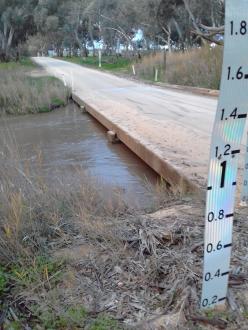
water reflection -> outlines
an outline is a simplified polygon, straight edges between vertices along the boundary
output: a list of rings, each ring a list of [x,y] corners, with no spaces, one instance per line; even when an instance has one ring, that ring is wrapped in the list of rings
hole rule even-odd
[[[89,175],[94,177],[106,184],[110,184],[116,186],[124,193],[124,197],[130,206],[137,206],[144,208],[150,205],[153,197],[153,192],[147,189],[146,181],[152,186],[156,185],[157,175],[127,148],[122,144],[115,145],[108,143],[106,136],[106,130],[87,114],[82,114],[78,107],[72,104],[65,109],[57,110],[51,113],[37,115],[15,116],[8,117],[4,120],[1,119],[0,130],[6,134],[9,132],[15,137],[15,142],[18,148],[20,156],[23,161],[29,160],[31,164],[39,166],[42,173],[50,184],[56,184],[56,181],[63,181],[66,185],[72,189],[76,189],[78,183],[77,168],[81,168],[86,171]]]

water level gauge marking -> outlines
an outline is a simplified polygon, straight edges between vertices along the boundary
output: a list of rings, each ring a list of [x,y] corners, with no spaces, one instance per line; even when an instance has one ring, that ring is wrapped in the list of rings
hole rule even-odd
[[[224,57],[223,62],[221,86],[220,94],[212,136],[207,193],[205,224],[204,255],[203,287],[201,301],[201,308],[213,308],[217,305],[225,305],[227,294],[228,282],[230,271],[230,263],[232,244],[232,235],[234,212],[234,204],[237,182],[238,161],[241,150],[241,142],[246,122],[248,109],[248,57],[241,54],[248,54],[248,0],[226,0],[225,31]],[[248,175],[248,166],[247,167],[244,182],[244,187],[243,200],[248,202],[248,185],[246,184]],[[246,155],[246,164],[248,165],[248,149]]]

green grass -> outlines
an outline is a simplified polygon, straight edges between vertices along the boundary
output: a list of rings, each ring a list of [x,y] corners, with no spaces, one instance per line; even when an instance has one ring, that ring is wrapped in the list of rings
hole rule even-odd
[[[0,84],[0,114],[16,114],[39,113],[44,113],[49,112],[56,108],[64,106],[68,103],[69,95],[69,89],[64,86],[63,82],[56,78],[51,76],[32,77],[30,74],[31,70],[38,67],[29,59],[25,58],[18,62],[0,63],[0,71],[1,75]]]
[[[52,98],[51,103],[54,107],[58,107],[65,106],[65,104],[64,100],[57,98]]]
[[[10,288],[14,288],[14,292],[25,292],[34,288],[45,287],[48,282],[50,291],[55,290],[62,278],[63,270],[65,266],[64,262],[59,262],[43,256],[37,256],[34,260],[30,261],[30,260],[25,264],[10,266],[7,270],[0,266],[0,297],[7,297],[5,293],[10,292]],[[119,330],[123,329],[118,322],[105,314],[101,314],[95,319],[89,314],[83,306],[79,305],[59,308],[59,313],[55,312],[53,308],[49,307],[41,309],[39,305],[34,303],[31,307],[34,325],[38,323],[43,329],[48,330],[77,329],[86,327],[90,330]],[[6,329],[16,330],[23,329],[22,318],[20,320],[12,321],[6,324]]]
[[[60,315],[55,315],[54,312],[50,310],[43,313],[42,313],[39,317],[42,322],[42,326],[46,329],[75,329],[82,326],[85,322],[87,318],[87,313],[85,309],[81,306],[74,306],[72,307],[71,307]]]
[[[20,61],[16,62],[13,61],[9,62],[0,62],[0,70],[11,70],[23,68],[31,69],[36,67],[36,66],[32,61],[30,58],[22,58]]]
[[[34,87],[36,88],[38,92],[42,92],[43,90],[47,85],[50,86],[56,85],[59,82],[62,86],[63,84],[63,83],[55,77],[51,76],[34,77],[26,76],[25,78],[25,82],[27,82],[30,87]],[[56,100],[56,98],[53,99]]]
[[[128,71],[132,62],[131,60],[126,58],[113,56],[103,56],[102,59],[102,69],[109,71]],[[87,57],[89,58],[73,57],[70,58],[68,57],[64,58],[63,59],[63,60],[77,64],[84,66],[99,68],[99,62],[98,57]]]
[[[50,281],[49,282],[50,285],[54,286],[57,282],[61,273],[61,269],[63,265],[63,262],[56,262],[46,257],[42,256],[37,256],[30,264],[24,265],[17,265],[11,268],[9,275],[12,279],[13,282],[15,282],[15,286],[17,287],[27,288],[31,285],[36,285],[37,283]]]
[[[16,321],[12,321],[14,322],[10,322],[7,326],[6,324],[6,330],[22,330],[23,328],[22,324],[20,323],[22,322]]]
[[[137,58],[129,58],[113,56],[102,56],[102,69],[111,72],[116,73],[127,74],[133,76],[132,68],[132,64],[135,64],[136,77],[144,81],[153,82],[155,81],[155,70],[158,69],[158,81],[163,83],[206,88],[215,89],[219,89],[220,83],[222,63],[223,51],[222,47],[217,47],[213,49],[206,47],[199,49],[190,49],[186,52],[177,52],[167,53],[166,58],[166,68],[165,65],[165,56],[164,52],[160,52],[147,54],[143,54],[141,60],[137,61]],[[69,57],[59,58],[59,59],[84,66],[95,68],[100,70],[98,56],[85,58],[81,57]]]
[[[99,315],[96,319],[92,319],[90,315],[85,309],[84,307],[80,306],[72,306],[65,310],[61,310],[60,314],[56,314],[53,310],[48,308],[48,310],[41,313],[38,317],[41,323],[43,329],[50,330],[82,329],[86,328],[89,330],[121,330],[123,329],[117,321],[105,315]]]
[[[89,330],[120,330],[122,329],[119,325],[117,321],[110,318],[110,317],[103,315],[101,315],[90,325]]]
[[[210,309],[211,310],[206,310],[204,313],[206,317],[210,320],[219,319],[226,320],[224,321],[230,322],[234,321],[236,316],[235,317],[235,313],[232,314],[232,313],[225,311],[212,310]]]
[[[0,266],[0,297],[3,294],[7,286],[7,280],[8,282],[5,270]]]

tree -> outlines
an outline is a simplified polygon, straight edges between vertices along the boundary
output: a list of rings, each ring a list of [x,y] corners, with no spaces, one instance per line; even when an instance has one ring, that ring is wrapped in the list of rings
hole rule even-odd
[[[17,48],[18,44],[25,41],[28,33],[35,33],[33,18],[33,10],[36,4],[37,4],[37,0],[1,0],[0,3],[0,60],[8,60],[14,47]]]
[[[104,44],[104,51],[109,54],[116,52],[120,44],[125,46],[127,50],[133,49],[137,53],[141,47],[145,49],[155,48],[159,49],[161,45],[168,46],[169,51],[176,49],[184,49],[204,43],[204,40],[219,42],[215,35],[223,32],[224,10],[224,0],[218,0],[100,0],[0,0],[0,59],[6,59],[18,53],[18,45],[29,39],[29,45],[33,50],[40,46],[39,51],[45,52],[50,48],[55,49],[60,56],[65,48],[69,48],[71,53],[80,49],[82,55],[87,56],[89,44],[94,49],[95,42],[100,41]],[[143,34],[143,41],[138,43],[133,39],[139,29]],[[36,34],[39,42],[34,41]]]

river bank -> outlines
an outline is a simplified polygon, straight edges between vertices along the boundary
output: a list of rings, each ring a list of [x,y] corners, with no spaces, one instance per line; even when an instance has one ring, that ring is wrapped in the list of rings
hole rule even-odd
[[[70,95],[70,91],[61,81],[51,76],[42,74],[41,69],[39,70],[41,74],[36,76],[32,75],[33,70],[37,70],[37,66],[29,59],[24,59],[20,62],[0,63],[0,71],[1,75],[0,84],[0,115],[5,114],[14,114],[43,113],[51,111],[56,108],[67,105]]]
[[[22,64],[10,63],[0,70],[9,80],[4,83],[21,97],[12,104],[11,93],[7,95],[2,91],[5,98],[2,104],[2,115],[0,119],[0,272],[0,326],[6,329],[21,329],[31,326],[35,329],[63,329],[74,328],[82,323],[82,317],[86,318],[90,329],[117,329],[117,322],[111,317],[104,314],[99,317],[88,314],[88,306],[82,307],[69,303],[62,313],[54,317],[51,299],[46,297],[42,300],[48,308],[40,308],[32,298],[37,295],[41,297],[41,286],[50,295],[60,283],[61,272],[66,270],[67,262],[63,256],[57,261],[53,254],[53,238],[73,239],[82,226],[88,222],[89,227],[85,234],[91,230],[100,232],[100,221],[103,227],[107,219],[121,219],[124,215],[136,213],[138,208],[154,209],[169,199],[168,192],[164,191],[163,185],[159,184],[155,187],[158,178],[151,170],[121,144],[115,145],[107,143],[106,131],[87,114],[83,114],[76,105],[71,104],[66,108],[46,113],[26,108],[27,104],[35,106],[28,97],[32,98],[33,94],[20,93],[21,78],[44,80],[35,93],[44,100],[42,87],[46,88],[46,83],[51,81],[41,71],[34,75],[34,71],[40,71],[30,63]],[[57,254],[65,245],[59,241],[55,243]],[[19,103],[27,96],[28,103]],[[17,76],[18,71],[17,86],[12,78]],[[32,297],[24,297],[29,291]],[[53,79],[52,84],[56,86],[57,80]],[[27,93],[27,85],[22,90]],[[158,196],[154,196],[156,189]]]
[[[68,109],[60,109],[50,113],[33,115],[1,117],[0,140],[5,145],[0,151],[0,326],[4,329],[52,329],[56,330],[79,329],[97,330],[142,329],[160,330],[169,329],[246,329],[248,305],[247,266],[247,217],[245,209],[235,214],[233,257],[230,273],[230,287],[226,311],[199,311],[202,276],[204,217],[204,201],[198,196],[182,196],[168,195],[162,180],[147,198],[151,201],[150,209],[135,208],[128,202],[124,189],[120,189],[110,180],[109,185],[96,178],[97,170],[122,184],[128,172],[132,181],[135,175],[134,188],[141,183],[141,173],[147,171],[128,156],[122,157],[125,151],[114,152],[114,148],[123,148],[119,145],[106,147],[102,140],[106,132],[97,133],[87,114],[82,115],[78,108],[72,109],[70,104]],[[85,165],[89,166],[95,177],[83,169],[81,156],[84,152]],[[111,166],[106,170],[103,153],[107,153]],[[122,158],[127,162],[120,170],[120,162]],[[132,202],[137,194],[135,189],[131,196]],[[144,199],[145,189],[139,194]]]
[[[194,198],[171,200],[164,209],[152,214],[132,213],[116,204],[103,203],[100,190],[85,178],[79,193],[66,193],[62,188],[56,191],[41,190],[37,185],[28,188],[33,195],[12,193],[5,197],[5,223],[1,219],[0,262],[1,321],[5,329],[78,329],[101,330],[134,329],[164,330],[171,329],[246,329],[248,304],[247,295],[247,252],[246,236],[248,230],[245,211],[237,213],[234,231],[234,252],[232,260],[227,309],[223,311],[199,311],[199,305],[202,277],[203,235],[203,221],[204,205],[202,201]]]

